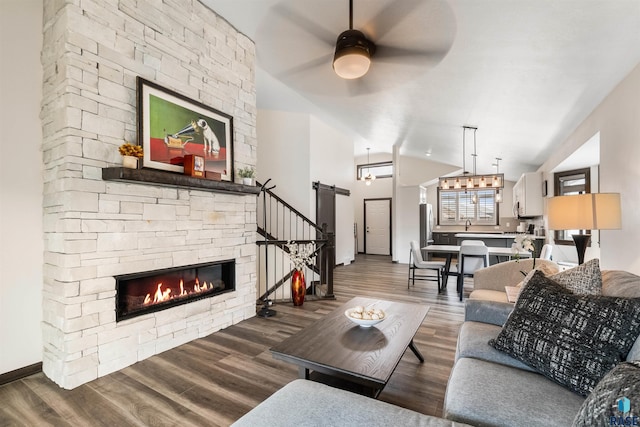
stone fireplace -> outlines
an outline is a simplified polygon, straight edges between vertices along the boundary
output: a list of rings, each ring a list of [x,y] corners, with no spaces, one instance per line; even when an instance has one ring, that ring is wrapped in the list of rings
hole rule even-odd
[[[254,43],[196,0],[151,1],[147,0],[87,0],[79,1],[44,2],[44,43],[42,57],[44,80],[41,116],[43,129],[45,255],[43,301],[43,373],[67,390],[166,350],[207,335],[255,315],[256,285],[256,193],[231,182],[218,189],[207,186],[127,179],[103,179],[103,173],[122,164],[117,147],[126,141],[137,142],[136,103],[136,77],[141,77],[233,116],[234,168],[256,165]],[[223,279],[199,272],[185,273],[182,280],[187,294],[194,294],[196,274],[200,290],[207,281],[207,289],[193,298],[177,299],[178,304],[161,305],[162,310],[147,310],[134,317],[115,310],[121,304],[119,282],[123,278],[141,277],[150,271],[172,272],[195,265],[205,269],[229,261],[234,264]],[[170,294],[180,293],[180,283],[171,285]]]

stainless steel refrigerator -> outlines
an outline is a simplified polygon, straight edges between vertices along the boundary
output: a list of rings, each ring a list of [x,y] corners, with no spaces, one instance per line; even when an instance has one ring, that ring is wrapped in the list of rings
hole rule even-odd
[[[420,230],[419,241],[420,247],[424,247],[428,245],[433,243],[433,234],[434,222],[433,209],[431,204],[419,204],[419,216]],[[425,252],[423,250],[423,257],[425,256]]]

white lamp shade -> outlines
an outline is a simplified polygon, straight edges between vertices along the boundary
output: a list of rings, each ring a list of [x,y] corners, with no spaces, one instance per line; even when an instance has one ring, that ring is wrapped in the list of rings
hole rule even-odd
[[[559,196],[548,199],[548,225],[549,229],[558,230],[589,230],[620,229],[622,225],[621,222],[621,215],[620,194],[616,193],[592,193],[566,196]]]

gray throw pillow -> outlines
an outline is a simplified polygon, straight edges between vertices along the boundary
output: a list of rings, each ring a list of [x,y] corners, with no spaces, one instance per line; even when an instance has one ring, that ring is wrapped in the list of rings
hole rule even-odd
[[[596,386],[583,403],[573,422],[573,427],[583,427],[617,425],[640,425],[640,361],[620,363],[606,375]],[[632,424],[635,416],[636,424]],[[610,422],[615,419],[615,424]]]
[[[640,333],[640,299],[633,299],[598,296],[575,295],[540,272],[536,272],[521,292],[515,307],[497,338],[489,341],[490,345],[527,364],[549,378],[586,397],[605,374],[625,358]]]
[[[600,295],[602,292],[602,276],[599,264],[599,260],[596,258],[571,269],[549,276],[553,280],[576,294],[589,295]]]

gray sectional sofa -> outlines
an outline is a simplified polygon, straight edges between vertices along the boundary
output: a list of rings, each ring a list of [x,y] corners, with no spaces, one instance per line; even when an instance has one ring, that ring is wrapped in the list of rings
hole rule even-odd
[[[519,263],[509,262],[487,268],[474,278],[474,291],[465,304],[465,320],[460,330],[455,361],[447,386],[443,418],[428,416],[380,401],[306,380],[296,380],[288,384],[233,424],[237,427],[253,426],[266,424],[276,426],[426,426],[430,427],[489,426],[571,426],[577,414],[600,412],[599,423],[583,420],[574,426],[608,425],[612,397],[617,398],[623,389],[632,398],[635,412],[640,406],[640,363],[631,364],[632,374],[622,371],[608,381],[619,387],[603,394],[599,383],[585,401],[585,397],[549,379],[528,365],[489,345],[489,340],[494,339],[500,334],[503,325],[514,309],[514,303],[507,303],[503,290],[505,285],[514,285],[523,277],[520,270],[532,268],[531,260]],[[640,277],[621,271],[606,271],[601,273],[602,295],[640,299]],[[640,360],[640,336],[635,341],[627,356],[627,361]],[[547,271],[557,270],[557,264],[546,263]],[[302,397],[310,397],[303,406],[295,404]]]
[[[508,426],[519,425],[534,426],[571,425],[585,400],[584,396],[573,392],[542,375],[529,366],[490,346],[488,341],[496,338],[514,307],[513,303],[503,302],[507,296],[499,294],[505,285],[515,285],[514,279],[522,279],[522,275],[512,273],[527,265],[508,263],[489,267],[483,274],[474,278],[474,290],[487,290],[474,299],[473,292],[465,306],[465,320],[459,334],[456,358],[447,387],[444,409],[444,418],[477,426]],[[602,295],[640,298],[640,277],[621,271],[603,271],[602,276]],[[640,338],[638,338],[627,356],[628,361],[640,359]]]
[[[275,393],[233,424],[234,427],[253,427],[262,425],[288,427],[293,426],[308,427],[331,426],[403,426],[440,427],[462,427],[468,425],[422,414],[387,403],[311,381],[299,379],[290,383]]]

